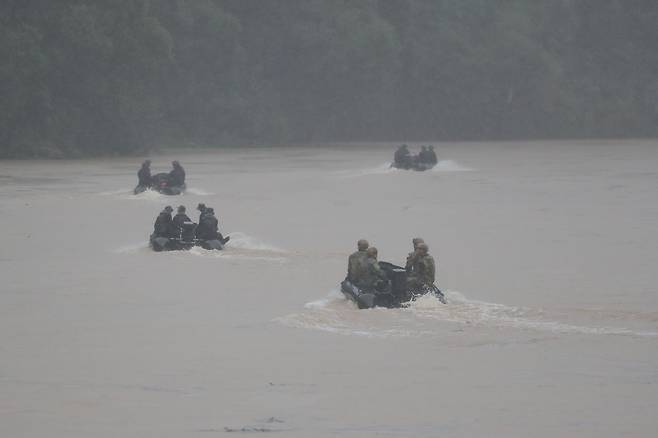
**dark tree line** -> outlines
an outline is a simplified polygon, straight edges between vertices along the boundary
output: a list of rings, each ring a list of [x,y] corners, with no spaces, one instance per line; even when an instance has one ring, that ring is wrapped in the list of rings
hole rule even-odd
[[[69,156],[136,152],[154,146],[373,140],[418,140],[657,136],[658,132],[658,2],[651,0],[95,0],[0,0],[0,156]]]

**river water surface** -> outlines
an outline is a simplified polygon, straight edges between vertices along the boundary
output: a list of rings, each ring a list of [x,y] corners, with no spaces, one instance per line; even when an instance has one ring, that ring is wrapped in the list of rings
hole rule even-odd
[[[0,161],[0,275],[0,437],[195,437],[269,433],[294,437],[557,437],[656,436],[658,401],[658,143],[649,141],[438,144],[439,165],[424,173],[388,169],[394,145],[375,145],[184,152],[153,156],[153,172],[168,170],[170,159],[179,159],[187,171],[189,192],[170,198],[151,192],[132,196],[140,159],[109,159],[82,161]],[[365,238],[379,248],[380,259],[402,264],[415,236],[424,238],[437,262],[437,285],[447,293],[447,306],[428,296],[402,309],[358,310],[337,291],[358,238]],[[192,212],[199,201],[215,208],[223,231],[233,237],[226,250],[153,253],[146,244],[155,218],[163,206],[185,204]]]

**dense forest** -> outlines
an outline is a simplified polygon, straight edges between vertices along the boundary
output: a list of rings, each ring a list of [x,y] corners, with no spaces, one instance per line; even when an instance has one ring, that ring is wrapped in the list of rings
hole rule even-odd
[[[299,142],[383,140],[473,140],[594,137],[645,137],[658,135],[658,0],[97,0],[0,0],[0,157],[67,156],[133,153],[160,146],[275,144]]]

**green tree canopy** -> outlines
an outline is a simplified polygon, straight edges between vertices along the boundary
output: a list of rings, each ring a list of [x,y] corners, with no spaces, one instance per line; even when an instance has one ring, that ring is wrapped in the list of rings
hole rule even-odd
[[[0,156],[66,156],[134,153],[156,145],[276,143],[314,141],[485,139],[652,136],[658,133],[658,2],[647,0],[196,0],[4,0],[0,6]]]

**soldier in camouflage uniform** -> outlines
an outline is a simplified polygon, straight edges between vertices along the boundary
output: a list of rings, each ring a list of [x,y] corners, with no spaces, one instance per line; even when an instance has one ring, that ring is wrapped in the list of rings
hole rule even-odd
[[[358,250],[349,256],[348,261],[348,266],[347,279],[351,282],[355,284],[359,282],[365,266],[367,255],[366,249],[367,250],[369,246],[368,240],[362,239],[358,241],[357,246]]]
[[[437,164],[438,160],[438,158],[434,150],[434,146],[430,145],[428,151],[428,156],[429,162],[433,164]]]
[[[367,248],[367,256],[363,272],[361,281],[358,285],[361,289],[369,290],[377,288],[381,283],[387,280],[386,275],[379,265],[377,258],[378,253],[377,248],[373,247]]]
[[[172,215],[173,208],[170,206],[166,206],[157,218],[154,224],[154,237],[170,237],[172,225]]]
[[[427,244],[423,243],[419,243],[416,250],[415,255],[412,261],[411,272],[406,279],[410,288],[419,288],[433,286],[435,279],[435,263],[433,257],[429,255],[428,251],[429,249]]]
[[[412,243],[413,245],[414,251],[409,253],[407,257],[406,262],[405,268],[408,274],[412,273],[413,262],[417,255],[417,248],[420,243],[424,243],[424,239],[417,237],[412,239]]]
[[[411,156],[409,152],[407,144],[402,144],[396,151],[394,155],[394,161],[395,163],[403,166],[407,166],[411,164]]]

